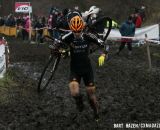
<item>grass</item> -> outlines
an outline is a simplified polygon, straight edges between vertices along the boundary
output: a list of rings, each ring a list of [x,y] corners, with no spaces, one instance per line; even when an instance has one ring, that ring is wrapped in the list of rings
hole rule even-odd
[[[152,55],[155,57],[160,58],[160,53],[153,53]]]
[[[4,102],[2,103],[4,103],[8,101],[7,99],[8,99],[9,88],[10,89],[12,87],[17,86],[17,84],[13,79],[13,75],[14,75],[12,70],[8,70],[4,77],[5,78],[0,79],[0,103]]]

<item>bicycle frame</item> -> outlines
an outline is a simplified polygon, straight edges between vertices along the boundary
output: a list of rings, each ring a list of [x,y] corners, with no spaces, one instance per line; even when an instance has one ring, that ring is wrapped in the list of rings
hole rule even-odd
[[[59,63],[62,57],[63,59],[68,51],[65,51],[65,52],[60,49],[62,48],[54,48],[56,49],[50,48],[51,49],[51,53],[48,61],[44,68],[40,77],[37,90],[39,91],[37,92],[40,92],[46,89],[50,82],[52,80],[55,73],[58,67]],[[51,39],[54,40],[55,39],[50,37],[46,36]],[[54,41],[53,41],[53,45],[54,45]]]

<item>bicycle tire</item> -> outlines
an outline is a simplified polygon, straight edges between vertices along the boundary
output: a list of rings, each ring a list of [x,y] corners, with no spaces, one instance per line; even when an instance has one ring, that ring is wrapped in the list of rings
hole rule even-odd
[[[47,63],[44,68],[40,77],[37,90],[38,90],[38,92],[44,91],[47,87],[52,79],[55,73],[55,71],[56,71],[61,57],[59,56],[52,56],[54,55],[50,56],[50,57]]]

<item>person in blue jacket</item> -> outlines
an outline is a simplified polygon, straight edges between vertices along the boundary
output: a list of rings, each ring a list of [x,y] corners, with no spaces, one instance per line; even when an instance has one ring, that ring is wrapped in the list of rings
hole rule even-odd
[[[134,37],[135,33],[135,26],[132,20],[132,16],[129,16],[127,20],[127,21],[124,22],[121,26],[119,30],[121,34],[121,36],[130,37]],[[119,54],[121,51],[125,46],[125,44],[127,44],[129,52],[129,55],[131,55],[132,51],[132,39],[130,38],[122,38],[121,40],[121,44],[117,53],[119,56]]]

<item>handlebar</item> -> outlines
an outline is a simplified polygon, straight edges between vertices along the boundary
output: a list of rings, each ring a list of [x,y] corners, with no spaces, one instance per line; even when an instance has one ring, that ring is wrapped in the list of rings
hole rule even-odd
[[[69,51],[68,47],[65,47],[68,45],[64,44],[63,43],[62,41],[55,38],[48,36],[44,36],[52,40],[54,44],[49,45],[49,47],[52,51],[53,52],[54,51],[56,53],[60,53],[61,55]]]

